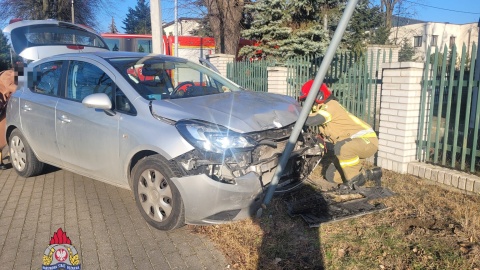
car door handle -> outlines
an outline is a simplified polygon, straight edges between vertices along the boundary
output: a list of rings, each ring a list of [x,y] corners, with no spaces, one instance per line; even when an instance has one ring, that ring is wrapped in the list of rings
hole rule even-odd
[[[67,116],[63,115],[60,117],[59,116],[59,120],[63,122],[70,123],[71,121]]]
[[[26,111],[31,111],[32,109],[28,104],[24,104],[23,106],[23,110]]]

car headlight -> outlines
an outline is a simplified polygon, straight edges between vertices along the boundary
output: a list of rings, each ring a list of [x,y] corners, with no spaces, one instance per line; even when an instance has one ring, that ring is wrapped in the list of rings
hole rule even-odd
[[[227,150],[242,149],[244,150],[255,146],[256,142],[247,136],[234,132],[222,126],[196,120],[183,120],[176,123],[176,128],[185,139],[195,147],[205,151],[217,153],[223,153]]]

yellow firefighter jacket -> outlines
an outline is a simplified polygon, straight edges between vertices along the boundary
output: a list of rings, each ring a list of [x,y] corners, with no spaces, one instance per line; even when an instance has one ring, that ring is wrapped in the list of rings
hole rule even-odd
[[[317,110],[311,115],[318,114],[321,119],[319,128],[326,139],[335,144],[340,141],[350,138],[369,138],[376,137],[376,134],[371,126],[347,111],[336,99],[331,99],[322,104],[321,104]]]

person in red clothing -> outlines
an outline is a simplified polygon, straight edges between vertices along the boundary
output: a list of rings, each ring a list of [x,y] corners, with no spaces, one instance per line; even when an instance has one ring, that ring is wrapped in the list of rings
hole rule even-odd
[[[341,184],[346,184],[351,187],[364,185],[367,180],[380,180],[381,174],[380,167],[373,170],[363,170],[362,161],[374,155],[378,149],[378,139],[376,134],[372,127],[346,110],[331,93],[326,84],[322,83],[311,112],[306,122],[306,126],[318,126],[324,139],[334,145],[333,149],[336,160],[328,166],[325,175],[325,179],[330,182]],[[314,81],[309,79],[302,87],[301,92],[300,101],[305,100]]]

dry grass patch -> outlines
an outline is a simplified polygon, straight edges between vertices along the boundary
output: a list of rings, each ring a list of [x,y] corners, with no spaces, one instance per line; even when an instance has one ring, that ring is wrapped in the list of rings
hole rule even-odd
[[[480,270],[480,196],[464,194],[460,192],[448,190],[416,177],[384,171],[383,184],[396,193],[394,197],[382,199],[391,209],[378,213],[354,219],[322,225],[318,228],[309,228],[300,217],[292,218],[288,216],[285,204],[281,197],[275,198],[260,219],[254,219],[218,226],[189,226],[193,231],[206,235],[213,240],[224,253],[230,262],[230,267],[234,269],[473,269]]]

